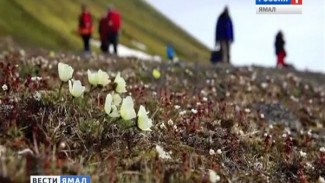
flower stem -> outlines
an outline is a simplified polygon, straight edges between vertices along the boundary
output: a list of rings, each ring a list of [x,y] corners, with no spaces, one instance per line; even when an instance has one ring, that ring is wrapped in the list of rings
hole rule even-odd
[[[61,95],[61,92],[64,82],[61,81],[61,82],[58,95],[57,100],[59,100]]]

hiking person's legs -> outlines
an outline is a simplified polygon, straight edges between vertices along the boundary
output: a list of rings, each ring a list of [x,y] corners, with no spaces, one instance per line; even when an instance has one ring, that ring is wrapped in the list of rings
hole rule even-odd
[[[112,43],[114,48],[114,52],[116,56],[118,52],[117,48],[118,44],[118,33],[114,33],[113,35],[112,33]]]
[[[111,40],[110,36],[111,38],[111,34],[109,32],[107,35],[107,43],[106,41],[107,45],[107,53],[110,54],[110,50]]]
[[[285,56],[285,54],[286,56],[285,51],[280,51],[277,55],[277,66],[286,67],[287,66],[284,61]]]
[[[107,35],[108,41],[108,54],[110,51],[109,49],[110,45],[113,45],[114,53],[116,56],[118,52],[117,48],[118,44],[118,33],[110,33]]]
[[[107,53],[108,51],[108,45],[107,41],[103,41],[105,40],[101,41],[101,48],[102,52]]]
[[[220,42],[221,49],[222,53],[222,62],[227,63],[229,63],[229,42],[224,40],[223,40],[221,41]]]
[[[84,51],[90,51],[90,43],[89,45],[90,37],[92,36],[88,35],[82,35],[82,37],[84,45]]]
[[[227,63],[230,63],[230,52],[231,42],[230,41],[226,41],[227,51]]]

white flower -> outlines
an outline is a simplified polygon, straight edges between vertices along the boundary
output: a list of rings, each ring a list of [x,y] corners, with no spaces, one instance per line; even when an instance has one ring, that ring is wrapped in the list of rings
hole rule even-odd
[[[325,147],[321,147],[320,150],[320,152],[325,153]]]
[[[104,87],[110,83],[109,76],[107,73],[108,72],[105,72],[100,69],[99,71],[98,69],[97,76],[97,84],[102,86]]]
[[[306,157],[308,155],[306,154],[308,153],[301,151],[299,153],[301,157]]]
[[[25,55],[25,50],[21,49],[19,52],[22,57],[26,56]]]
[[[26,156],[31,155],[29,156],[34,156],[34,153],[31,149],[27,148],[25,149],[24,149],[18,152],[18,155],[22,156]]]
[[[72,96],[73,95],[75,97],[79,97],[84,93],[85,89],[84,85],[83,87],[80,81],[78,80],[69,80],[69,90]]]
[[[195,109],[193,109],[190,111],[194,114],[197,114],[199,112]]]
[[[245,112],[248,113],[252,112],[251,111],[249,108],[245,108]]]
[[[110,117],[115,118],[120,117],[120,115],[116,105],[112,105],[112,111],[109,115]]]
[[[148,113],[142,105],[141,105],[138,112],[138,123],[137,123],[139,128],[144,131],[151,131],[150,127],[151,128],[153,126],[152,121],[148,116],[147,113],[148,115]]]
[[[169,119],[167,123],[168,123],[169,126],[172,126],[174,124],[172,120],[173,119]]]
[[[218,149],[217,152],[217,154],[221,155],[222,154],[222,150],[220,149]]]
[[[124,93],[127,92],[126,89],[126,83],[124,79],[120,76],[120,74],[119,72],[115,78],[114,83],[118,84],[117,85],[115,89],[116,91],[116,92],[120,93]]]
[[[3,90],[6,91],[8,90],[8,86],[5,84],[3,84],[2,87]]]
[[[220,181],[221,178],[220,177],[214,170],[209,170],[209,179],[211,183],[215,183],[219,181]]]
[[[161,123],[159,127],[161,128],[159,129],[165,130],[163,129],[167,129],[164,123]]]
[[[114,94],[113,97],[113,104],[117,106],[119,106],[121,104],[122,100],[122,99],[119,94]]]
[[[307,169],[314,169],[313,165],[309,162],[306,162],[306,165]]]
[[[88,73],[88,80],[90,84],[96,87],[98,83],[98,72],[91,72],[89,69],[87,73]]]
[[[106,98],[105,103],[104,109],[106,114],[109,115],[111,112],[112,106],[112,102],[113,98],[111,94],[107,94]]]
[[[268,87],[268,83],[263,82],[262,84],[261,82],[261,86],[264,90],[265,89]]]
[[[74,71],[72,67],[66,64],[60,62],[58,65],[58,71],[59,77],[61,81],[66,82],[70,79],[71,79]]]
[[[180,109],[180,106],[179,105],[175,105],[174,108],[176,109]]]
[[[210,149],[209,152],[210,155],[212,156],[216,154],[214,150],[212,149]]]
[[[132,98],[129,96],[127,97],[122,100],[122,104],[120,109],[120,113],[121,117],[125,120],[130,120],[136,118],[136,113],[134,108],[134,104]]]
[[[207,102],[208,100],[208,98],[207,97],[203,97],[203,101]]]
[[[286,131],[289,136],[291,133],[291,132],[290,128],[285,128],[284,130]]]
[[[178,114],[182,115],[185,115],[186,113],[185,109],[184,111],[182,111]]]
[[[40,101],[42,96],[41,97],[41,93],[40,92],[36,92],[33,96],[34,99],[38,101]]]
[[[177,125],[174,125],[173,127],[175,131],[178,131],[178,129]]]
[[[320,176],[317,181],[317,183],[325,183],[325,179],[324,178]]]
[[[157,145],[156,146],[156,150],[160,158],[165,159],[171,159],[171,157],[169,153],[164,151],[164,150],[161,146]]]
[[[307,133],[308,136],[312,136],[312,130],[310,128]]]
[[[41,81],[42,79],[42,77],[35,76],[30,78],[32,79],[30,80],[35,81]]]
[[[299,102],[299,99],[291,95],[290,98],[291,100],[295,102]]]

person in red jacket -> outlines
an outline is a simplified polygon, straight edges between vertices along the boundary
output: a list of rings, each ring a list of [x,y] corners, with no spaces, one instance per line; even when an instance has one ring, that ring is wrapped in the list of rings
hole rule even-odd
[[[86,5],[82,5],[82,12],[80,16],[79,17],[78,33],[81,35],[84,45],[84,49],[86,52],[90,52],[90,46],[89,42],[93,31],[93,25],[92,18],[87,6]]]
[[[121,17],[120,13],[116,10],[115,11],[114,7],[111,5],[108,6],[107,21],[108,21],[107,34],[108,51],[109,53],[109,48],[111,44],[112,44],[114,48],[114,52],[117,56],[118,50],[117,52],[118,40],[119,33],[121,26]]]

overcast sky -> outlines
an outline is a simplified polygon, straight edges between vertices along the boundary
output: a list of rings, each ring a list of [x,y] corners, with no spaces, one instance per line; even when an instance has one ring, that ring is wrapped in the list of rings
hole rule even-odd
[[[309,70],[325,72],[324,45],[325,40],[324,33],[325,21],[324,0],[303,0],[303,15],[257,15],[255,11],[255,0],[146,0],[172,20],[210,48],[212,48],[214,44],[215,29],[217,18],[227,4],[229,7],[230,13],[233,20],[235,36],[235,41],[232,47],[232,60],[235,65],[253,65],[274,66],[276,58],[274,52],[274,44],[275,34],[281,29],[284,33],[286,41],[287,58],[288,62],[293,63],[295,67],[301,70]]]

